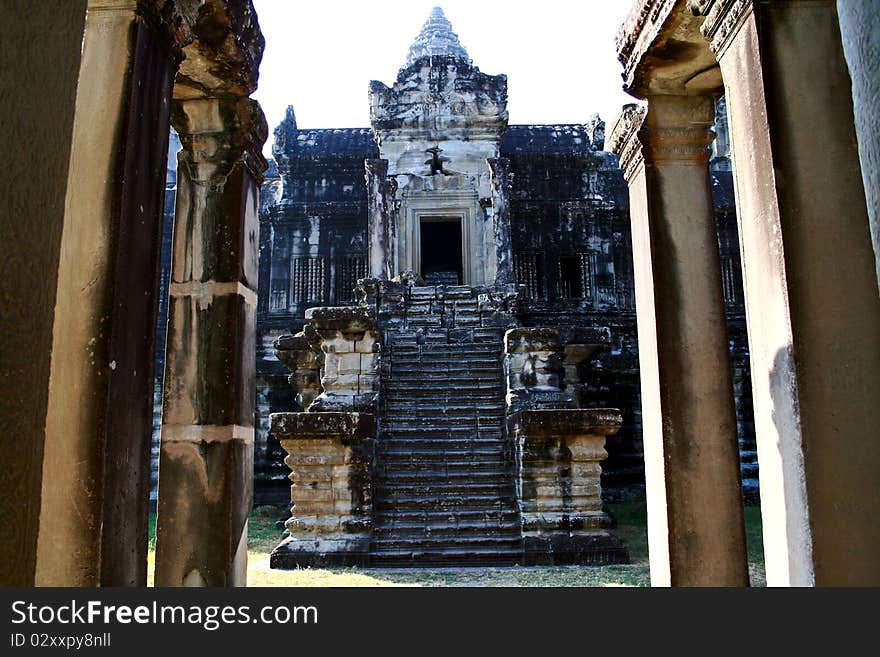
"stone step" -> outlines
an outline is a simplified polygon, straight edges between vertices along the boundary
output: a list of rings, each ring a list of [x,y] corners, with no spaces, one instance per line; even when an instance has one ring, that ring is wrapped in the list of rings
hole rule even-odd
[[[394,549],[381,549],[371,550],[370,559],[371,566],[378,567],[411,567],[417,565],[431,565],[439,567],[456,567],[482,565],[487,566],[510,566],[522,562],[522,550],[520,546],[510,548],[482,547],[455,548],[426,550]]]
[[[382,427],[382,440],[388,439],[392,440],[400,438],[419,438],[440,439],[447,438],[458,441],[473,439],[479,441],[487,439],[503,439],[502,431],[503,427],[500,422],[487,419],[477,427],[474,423],[457,423],[449,421],[444,421],[431,423],[427,422],[410,424],[395,422],[383,422]],[[437,448],[442,448],[444,444],[440,443]]]
[[[395,368],[393,365],[383,367],[383,374],[387,374],[386,383],[397,384],[425,384],[456,383],[464,385],[469,384],[482,387],[492,386],[497,387],[501,386],[502,373],[499,369],[487,370],[462,368],[458,369],[436,370],[409,368]]]
[[[431,354],[419,356],[415,355],[399,356],[394,355],[385,357],[382,362],[382,366],[390,366],[396,370],[420,370],[434,372],[444,372],[450,370],[469,370],[491,372],[498,372],[502,370],[502,361],[501,357],[482,355],[469,356],[464,354],[445,355],[441,357]]]
[[[423,423],[427,421],[472,422],[478,420],[496,420],[501,423],[504,419],[505,411],[498,407],[484,404],[482,408],[469,405],[438,407],[436,405],[419,407],[415,407],[408,404],[402,403],[390,409],[386,403],[382,417],[386,424],[399,422],[418,423]]]
[[[503,424],[496,418],[485,418],[453,421],[448,419],[432,420],[402,421],[394,418],[385,420],[382,424],[382,435],[383,439],[393,440],[401,438],[447,438],[459,440],[468,440],[472,438],[478,440],[503,438]]]
[[[403,364],[410,364],[414,366],[435,366],[439,367],[444,365],[460,363],[465,360],[469,363],[488,366],[499,365],[502,361],[502,352],[479,351],[470,353],[464,350],[445,350],[434,349],[429,351],[424,351],[401,353],[394,351],[387,351],[383,354],[387,362]]]
[[[490,474],[504,473],[511,472],[512,460],[507,460],[501,455],[494,455],[498,458],[476,460],[464,458],[454,458],[450,460],[443,458],[428,461],[416,462],[406,458],[406,453],[393,455],[389,458],[383,458],[377,464],[377,473],[383,476],[413,476],[425,471],[445,471],[447,476]]]
[[[460,538],[482,538],[516,540],[520,540],[521,530],[521,523],[517,520],[511,520],[506,523],[493,525],[483,523],[434,525],[405,524],[401,523],[391,524],[373,525],[373,535],[375,544],[380,545],[382,541],[405,541],[422,542],[430,540],[456,541]]]
[[[449,497],[460,497],[464,499],[471,497],[481,498],[486,495],[492,495],[513,497],[515,494],[513,478],[509,477],[506,481],[458,481],[450,482],[442,478],[431,481],[408,482],[394,479],[376,482],[373,488],[374,498],[386,501],[397,498],[409,498],[424,497],[428,499],[437,499]]]
[[[491,394],[501,395],[503,387],[500,382],[492,381],[470,381],[462,378],[450,379],[442,379],[408,380],[398,381],[394,379],[383,381],[382,387],[386,393],[398,394],[405,398],[411,393],[423,393],[432,395],[439,391],[449,390],[453,388],[456,395],[469,397],[473,396]]]
[[[389,455],[405,454],[410,455],[414,458],[432,458],[437,461],[439,457],[479,456],[503,455],[508,443],[499,437],[480,439],[465,439],[429,437],[410,437],[405,438],[393,439],[382,438],[377,445],[377,451],[380,458]]]
[[[417,551],[440,551],[480,549],[515,549],[521,545],[521,538],[517,530],[507,534],[494,535],[442,534],[436,536],[428,535],[385,535],[374,537],[371,543],[371,553],[384,552],[394,550]]]
[[[420,354],[425,355],[469,354],[476,355],[494,355],[498,356],[502,354],[502,344],[490,344],[482,342],[455,342],[439,345],[424,345],[400,344],[393,342],[388,347],[388,351],[392,356]]]
[[[396,496],[392,499],[387,499],[380,496],[375,497],[373,501],[373,508],[378,511],[416,511],[420,510],[433,511],[465,510],[474,511],[500,511],[511,506],[515,503],[512,493],[506,497],[496,493],[485,493],[463,494],[456,495],[452,494],[436,498],[428,498],[421,495],[402,496]]]
[[[376,524],[389,523],[395,523],[433,525],[439,525],[453,523],[473,524],[484,523],[491,525],[519,520],[519,512],[514,502],[507,507],[489,510],[470,510],[466,509],[434,510],[425,509],[419,510],[410,510],[374,511],[374,520]]]
[[[491,413],[498,412],[504,414],[503,398],[500,406],[495,399],[485,401],[470,401],[466,403],[459,399],[450,400],[448,404],[439,404],[434,400],[428,402],[424,401],[416,402],[402,397],[398,399],[384,399],[381,406],[386,413],[441,413],[445,411],[452,413]]]
[[[490,484],[507,485],[514,481],[512,470],[501,468],[483,471],[449,471],[445,469],[431,468],[433,469],[395,471],[378,470],[374,478],[374,485],[385,489],[392,486],[403,485],[428,485],[437,482],[459,485],[476,484]]]

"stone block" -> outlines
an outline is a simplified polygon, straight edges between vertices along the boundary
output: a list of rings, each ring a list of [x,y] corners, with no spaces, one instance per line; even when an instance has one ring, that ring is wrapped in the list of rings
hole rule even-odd
[[[360,373],[362,360],[363,355],[358,353],[345,353],[336,356],[336,370],[339,375],[343,375],[356,374]],[[342,384],[341,380],[336,382]]]

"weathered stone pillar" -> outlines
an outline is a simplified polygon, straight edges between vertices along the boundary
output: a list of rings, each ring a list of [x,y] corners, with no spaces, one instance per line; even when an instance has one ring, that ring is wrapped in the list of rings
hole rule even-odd
[[[37,585],[146,585],[147,539],[155,320],[171,93],[184,38],[165,3],[107,0],[88,4],[78,84],[55,305],[55,318],[45,430],[41,514],[46,525],[38,538],[36,580]]]
[[[877,100],[880,96],[880,5],[875,2],[855,2],[851,0],[837,0],[843,44],[853,84],[853,96],[856,131],[857,135],[873,243],[878,281],[880,284],[880,114],[877,109]]]
[[[41,523],[41,494],[49,383],[53,355],[53,330],[68,320],[55,314],[55,306],[62,241],[66,219],[65,209],[74,130],[84,129],[77,122],[76,104],[87,2],[82,0],[51,4],[12,0],[4,5],[3,45],[0,51],[0,88],[4,89],[3,119],[0,123],[0,142],[4,156],[0,188],[0,240],[4,244],[2,308],[3,345],[0,351],[0,415],[9,429],[0,438],[5,474],[0,479],[0,522],[5,530],[0,546],[0,586],[33,587],[36,579],[38,534],[63,529],[55,538],[65,541],[78,524],[74,522],[59,524],[56,509],[50,507]],[[97,580],[92,548],[84,555],[90,566],[68,569],[66,584],[93,583]],[[46,470],[46,485],[56,480],[56,472]],[[94,523],[89,524],[85,531],[94,531]],[[63,482],[74,483],[73,474]],[[86,517],[95,518],[90,509]]]
[[[496,285],[505,285],[515,283],[515,276],[513,266],[512,243],[510,217],[510,193],[511,181],[510,162],[508,158],[494,158],[487,160],[491,175],[491,188],[493,236],[495,247],[495,277],[494,281]]]
[[[375,417],[369,414],[340,412],[282,413],[271,415],[271,432],[288,454],[285,462],[291,469],[292,517],[285,523],[289,535],[270,555],[271,568],[289,568],[332,565],[339,566],[366,565],[369,557],[369,546],[372,533],[372,508],[371,469],[373,444],[375,436]]]
[[[390,280],[395,274],[394,268],[395,240],[397,218],[395,210],[396,178],[388,179],[388,160],[376,159],[366,159],[365,163],[368,200],[368,208],[369,276],[378,279]]]
[[[648,522],[652,585],[748,585],[736,421],[723,301],[721,273],[708,166],[714,110],[713,96],[650,95],[647,111],[630,105],[612,133],[612,150],[619,153],[630,191],[641,383],[646,482],[648,489]]]
[[[160,586],[219,586],[246,584],[247,517],[252,501],[254,414],[255,317],[257,298],[258,190],[266,164],[260,152],[268,130],[257,101],[238,96],[174,101],[173,121],[184,147],[179,156],[177,200],[169,313],[158,505],[156,584]]]
[[[880,524],[872,520],[880,514],[880,403],[880,302],[855,130],[851,81],[844,55],[836,3],[832,0],[759,2],[726,0],[703,0],[692,4],[707,17],[702,27],[718,57],[724,77],[730,121],[752,369],[767,577],[770,585],[880,585]]]
[[[601,471],[600,462],[608,456],[604,448],[606,436],[615,434],[623,423],[619,411],[608,409],[575,410],[553,409],[549,410],[525,410],[508,418],[508,430],[518,443],[517,456],[520,477],[518,490],[522,515],[523,547],[525,565],[561,565],[565,564],[598,565],[629,562],[627,550],[619,540],[608,531],[612,520],[603,510],[600,481]]]

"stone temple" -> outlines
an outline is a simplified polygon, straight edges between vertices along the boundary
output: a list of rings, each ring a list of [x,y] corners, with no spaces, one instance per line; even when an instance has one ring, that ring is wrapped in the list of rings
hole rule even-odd
[[[411,48],[394,84],[370,83],[371,128],[299,130],[292,107],[275,132],[275,163],[263,187],[258,318],[258,410],[265,426],[257,442],[257,497],[269,500],[289,473],[275,447],[280,439],[293,472],[291,538],[273,557],[275,565],[438,562],[605,563],[626,559],[625,551],[607,531],[609,520],[603,512],[598,462],[605,457],[604,436],[610,437],[602,481],[609,495],[643,484],[636,334],[628,193],[616,156],[605,150],[605,125],[596,115],[583,125],[508,125],[506,76],[485,74],[475,66],[441,9],[435,7]],[[713,173],[731,345],[739,392],[749,388],[732,186],[722,127]],[[754,495],[755,464],[748,395],[738,394],[747,489]],[[357,472],[336,472],[357,456]],[[340,466],[308,467],[317,457]]]
[[[880,585],[880,404],[880,262],[878,84],[880,13],[876,3],[835,0],[635,0],[615,42],[625,90],[642,103],[626,107],[603,142],[600,121],[574,126],[507,126],[503,77],[479,73],[439,12],[434,13],[394,85],[372,84],[370,130],[299,131],[291,113],[279,131],[274,168],[261,155],[269,132],[255,92],[265,42],[252,0],[10,0],[0,66],[4,99],[0,201],[4,262],[0,394],[5,474],[0,479],[0,583],[4,586],[146,586],[155,372],[162,370],[155,579],[158,586],[241,586],[247,583],[248,513],[282,479],[269,446],[279,440],[292,476],[292,515],[272,563],[609,563],[627,558],[602,509],[602,495],[643,477],[652,586],[748,586],[743,493],[758,456],[764,561],[770,586]],[[167,175],[171,126],[181,140],[175,173]]]

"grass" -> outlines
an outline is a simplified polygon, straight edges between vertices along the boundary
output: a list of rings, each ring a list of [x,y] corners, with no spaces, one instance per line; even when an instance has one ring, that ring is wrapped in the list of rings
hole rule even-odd
[[[248,585],[262,587],[364,587],[377,586],[468,587],[472,586],[527,587],[642,587],[650,585],[646,523],[647,516],[644,500],[610,503],[607,508],[616,521],[613,531],[629,548],[632,564],[598,567],[565,566],[561,567],[371,569],[356,568],[300,569],[289,571],[269,569],[269,554],[281,539],[281,531],[274,525],[282,512],[269,506],[253,510],[249,517],[248,564]],[[765,586],[760,511],[759,507],[745,507],[750,577],[753,586]],[[155,514],[150,515],[149,571],[148,585],[152,586],[155,550]]]

